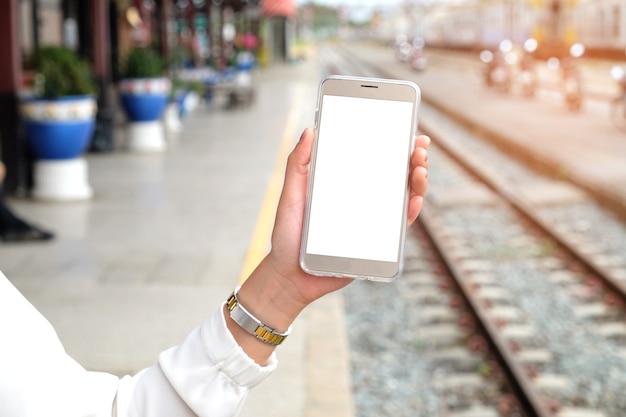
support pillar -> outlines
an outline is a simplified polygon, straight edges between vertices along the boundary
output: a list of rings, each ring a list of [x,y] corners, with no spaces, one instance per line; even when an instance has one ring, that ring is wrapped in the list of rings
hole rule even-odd
[[[113,100],[111,96],[112,92],[111,87],[112,80],[110,38],[109,27],[110,29],[109,0],[93,0],[91,3],[91,20],[93,24],[92,48],[93,52],[94,74],[99,89],[97,118],[96,127],[91,144],[90,149],[94,151],[109,151],[113,149],[114,139],[114,110],[112,104]]]
[[[2,0],[0,4],[0,63],[0,112],[0,154],[7,170],[4,187],[7,192],[13,194],[25,193],[28,188],[29,176],[29,170],[25,150],[24,140],[20,130],[20,120],[18,110],[18,92],[22,83],[21,54],[19,47],[18,12],[19,0]]]
[[[164,58],[169,61],[171,57],[172,53],[170,46],[169,40],[169,36],[168,23],[169,19],[172,14],[173,2],[166,0],[159,0],[156,2],[157,8],[157,18],[159,23],[160,39],[160,50]]]

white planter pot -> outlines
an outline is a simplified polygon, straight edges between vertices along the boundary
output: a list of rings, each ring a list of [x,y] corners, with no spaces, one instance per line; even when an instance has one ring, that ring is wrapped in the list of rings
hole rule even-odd
[[[95,127],[96,99],[92,96],[74,96],[56,99],[24,98],[20,106],[21,113],[29,147],[35,156],[33,186],[32,194],[35,199],[58,201],[72,201],[92,198],[93,191],[89,185],[87,163],[81,156],[89,145]]]
[[[167,144],[165,139],[163,123],[159,120],[154,121],[140,122],[129,122],[126,128],[126,146],[128,150],[138,152],[154,153],[155,152],[164,152],[167,148]]]
[[[141,152],[163,152],[167,147],[163,125],[161,121],[171,87],[171,81],[165,78],[144,79],[126,79],[121,81],[119,86],[120,98],[128,120],[126,136],[126,143],[129,150]]]
[[[88,182],[88,170],[87,163],[84,158],[74,158],[72,159],[48,160],[39,160],[34,162],[34,186],[32,192],[34,198],[40,200],[64,202],[83,200],[90,199],[93,195],[93,191]]]

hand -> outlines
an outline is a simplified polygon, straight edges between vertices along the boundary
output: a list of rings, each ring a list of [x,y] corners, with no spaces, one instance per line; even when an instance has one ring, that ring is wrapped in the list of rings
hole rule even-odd
[[[310,156],[314,134],[313,130],[307,129],[303,133],[297,146],[289,157],[285,182],[278,209],[272,240],[272,250],[269,257],[276,273],[283,278],[283,287],[289,290],[302,306],[306,305],[325,294],[346,286],[352,280],[329,277],[311,277],[302,271],[299,264],[299,256],[301,233],[305,208]],[[418,136],[416,140],[416,146],[411,158],[410,181],[410,190],[408,214],[408,222],[409,226],[415,221],[421,209],[427,186],[427,150],[430,140],[427,136]]]
[[[306,129],[288,159],[283,190],[279,201],[272,238],[272,246],[271,251],[243,285],[239,293],[239,300],[253,315],[279,331],[284,331],[307,305],[326,294],[344,287],[350,283],[351,279],[312,276],[304,272],[299,265],[299,256],[301,236],[306,202],[309,168],[314,132],[310,129]],[[407,218],[409,226],[415,221],[422,207],[424,197],[427,187],[427,151],[430,141],[429,137],[421,135],[416,138],[415,149],[411,157],[409,179],[410,192]]]

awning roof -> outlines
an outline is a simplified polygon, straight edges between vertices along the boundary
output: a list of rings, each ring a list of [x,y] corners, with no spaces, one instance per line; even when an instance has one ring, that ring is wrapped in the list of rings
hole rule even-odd
[[[261,0],[261,8],[263,15],[268,16],[274,16],[293,17],[296,15],[296,11],[295,0]]]

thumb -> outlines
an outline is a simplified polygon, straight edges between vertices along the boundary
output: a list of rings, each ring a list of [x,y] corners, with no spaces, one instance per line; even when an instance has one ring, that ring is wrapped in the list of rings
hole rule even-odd
[[[285,175],[283,190],[281,197],[281,205],[290,206],[295,203],[304,202],[308,183],[309,165],[311,157],[312,147],[314,136],[314,131],[308,127],[302,134],[299,141],[291,153],[288,158]]]

